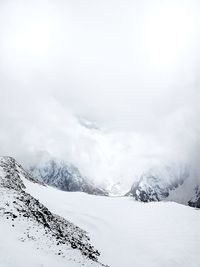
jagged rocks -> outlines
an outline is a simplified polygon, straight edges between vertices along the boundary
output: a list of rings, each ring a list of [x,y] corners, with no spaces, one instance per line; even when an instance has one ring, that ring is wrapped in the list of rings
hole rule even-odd
[[[142,176],[138,182],[134,183],[131,189],[126,195],[127,196],[131,196],[135,198],[135,199],[143,202],[160,201],[166,199],[170,194],[170,193],[181,185],[182,185],[185,180],[189,177],[189,173],[187,168],[185,167],[177,168],[172,168],[167,166],[167,167],[156,169],[152,169],[148,172],[142,175]]]
[[[31,167],[30,170],[33,176],[38,177],[38,179],[46,184],[57,188],[64,191],[77,191],[84,192],[89,194],[100,195],[101,195],[105,196],[109,194],[102,188],[96,186],[90,181],[87,178],[83,177],[77,168],[71,164],[68,164],[62,161],[54,160],[50,160],[40,164]]]
[[[14,158],[10,157],[0,157],[0,170],[1,168],[0,177],[1,177],[0,182],[0,186],[5,187],[12,189],[19,190],[25,189],[25,186],[22,181],[21,177],[22,177],[32,182],[42,184],[40,185],[44,185],[44,183],[43,183],[23,169],[22,167]]]
[[[198,186],[197,185],[194,191],[195,191],[195,192],[193,197],[188,201],[188,205],[192,207],[199,208],[200,208],[200,187]]]
[[[85,257],[93,261],[98,262],[99,251],[92,246],[89,241],[90,240],[86,232],[60,216],[54,214],[39,201],[26,192],[25,186],[21,177],[33,182],[38,182],[34,178],[25,171],[23,169],[13,158],[7,157],[0,157],[0,217],[13,221],[11,227],[15,227],[15,220],[17,223],[26,221],[29,226],[25,229],[26,237],[21,237],[22,242],[26,238],[34,240],[37,239],[36,233],[39,229],[42,235],[48,243],[48,247],[54,246],[58,246],[59,255],[64,254],[69,248],[78,250]],[[36,230],[32,231],[34,227]]]

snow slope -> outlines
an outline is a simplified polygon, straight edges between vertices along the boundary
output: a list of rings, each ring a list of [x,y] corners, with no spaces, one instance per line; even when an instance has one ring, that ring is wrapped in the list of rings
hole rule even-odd
[[[178,188],[188,179],[190,175],[188,167],[186,166],[171,164],[173,165],[162,165],[151,168],[146,172],[142,175],[139,181],[134,183],[130,191],[125,196],[131,196],[140,201],[144,202],[159,201],[164,200],[174,192]]]
[[[30,183],[29,181],[24,181],[29,193],[38,199],[51,210],[59,215],[69,219],[74,223],[88,232],[92,243],[101,251],[100,261],[105,263],[112,267],[174,267],[200,267],[200,255],[199,251],[200,243],[200,233],[199,229],[200,221],[200,214],[199,210],[172,202],[161,202],[143,203],[135,201],[130,197],[107,197],[88,195],[84,193],[64,192],[48,187],[43,187],[39,185]]]
[[[54,267],[78,267],[82,266],[95,267],[98,265],[83,258],[80,254],[75,251],[67,251],[68,256],[58,256],[59,250],[56,251],[56,246],[50,250],[48,246],[46,246],[46,240],[41,230],[33,233],[38,235],[37,237],[43,239],[43,246],[41,246],[41,240],[38,242],[33,242],[33,240],[23,239],[22,236],[24,236],[24,230],[27,226],[27,222],[21,223],[15,223],[12,228],[13,222],[8,222],[8,220],[0,218],[0,235],[1,239],[0,246],[0,266],[3,267]],[[29,226],[31,229],[31,224]]]
[[[80,266],[95,267],[102,266],[98,261],[99,252],[90,244],[89,238],[86,232],[69,221],[53,213],[38,200],[29,194],[26,190],[23,180],[28,182],[29,186],[48,189],[30,175],[11,157],[0,157],[0,235],[1,239],[0,246],[0,267],[37,267],[41,266],[46,267],[76,267]]]

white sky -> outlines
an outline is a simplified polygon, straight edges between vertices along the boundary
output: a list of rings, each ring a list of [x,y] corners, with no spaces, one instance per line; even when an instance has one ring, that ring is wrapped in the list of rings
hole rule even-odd
[[[199,150],[199,65],[200,23],[199,18],[200,4],[198,0],[122,1],[107,0],[97,1],[88,0],[60,1],[5,1],[0,0],[0,148],[1,154],[12,155],[24,163],[29,163],[40,153],[44,151],[67,160],[78,166],[84,174],[100,181],[108,179],[133,181],[139,172],[155,162],[168,161],[188,161],[196,166]],[[100,130],[86,128],[79,123],[80,119],[91,120],[99,126]]]

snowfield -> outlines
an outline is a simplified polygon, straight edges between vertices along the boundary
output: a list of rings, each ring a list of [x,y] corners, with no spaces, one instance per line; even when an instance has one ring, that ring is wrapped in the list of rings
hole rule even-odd
[[[100,267],[101,265],[88,259],[79,253],[81,252],[73,249],[67,244],[57,246],[58,240],[55,242],[50,233],[40,224],[27,217],[15,218],[10,217],[10,211],[14,211],[13,200],[17,200],[13,197],[13,192],[9,192],[1,189],[0,194],[0,202],[4,208],[0,208],[0,235],[1,239],[0,246],[0,267],[51,267],[55,266],[62,267],[77,267],[81,266],[90,267]],[[1,216],[3,211],[7,213],[7,216]],[[4,203],[5,197],[4,199],[6,193],[6,200]],[[8,207],[9,212],[6,211]]]
[[[79,252],[73,251],[67,251],[68,257],[60,257],[56,255],[56,250],[46,246],[46,240],[41,230],[38,231],[38,242],[31,242],[31,240],[25,239],[23,242],[21,235],[27,227],[27,223],[14,224],[14,228],[7,220],[0,220],[0,235],[1,239],[0,246],[0,266],[3,267],[80,267],[78,266],[96,267],[97,264],[90,262],[82,257]],[[43,240],[41,240],[41,235],[42,237]],[[35,237],[35,231],[34,234]]]
[[[69,220],[88,232],[92,243],[101,253],[99,261],[112,267],[186,267],[200,267],[200,233],[199,229],[200,223],[200,211],[190,207],[171,202],[142,203],[134,201],[131,197],[111,197],[95,196],[82,193],[63,192],[56,189],[35,184],[23,179],[27,189],[26,191],[39,200],[51,211]],[[54,266],[59,267],[63,265],[48,258],[49,262],[49,267]],[[41,253],[38,262],[43,262],[44,255]],[[35,264],[34,267],[47,266],[40,264]],[[78,265],[69,264],[73,267]],[[2,244],[0,249],[2,252]],[[64,267],[68,267],[66,263]]]
[[[99,252],[90,243],[90,239],[85,231],[67,220],[51,212],[39,201],[26,192],[26,189],[22,179],[27,180],[34,187],[35,182],[40,187],[46,188],[42,184],[32,177],[11,157],[0,157],[0,235],[1,239],[0,246],[0,267],[59,267],[76,267],[80,266],[91,267],[105,266],[98,262]]]

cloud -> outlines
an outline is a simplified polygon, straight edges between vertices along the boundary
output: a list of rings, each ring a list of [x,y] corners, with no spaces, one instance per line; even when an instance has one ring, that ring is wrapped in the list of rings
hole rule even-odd
[[[145,169],[154,164],[165,161],[178,161],[189,162],[197,170],[199,154],[199,81],[198,72],[200,59],[198,55],[199,35],[198,2],[194,1],[170,1],[166,2],[152,1],[150,6],[149,1],[102,1],[98,3],[75,1],[54,1],[50,3],[46,1],[14,1],[1,1],[0,6],[0,60],[0,146],[1,154],[13,155],[26,164],[33,162],[42,153],[47,152],[51,155],[62,158],[77,165],[84,174],[98,181],[121,180],[129,185]],[[172,20],[167,28],[169,16]]]

